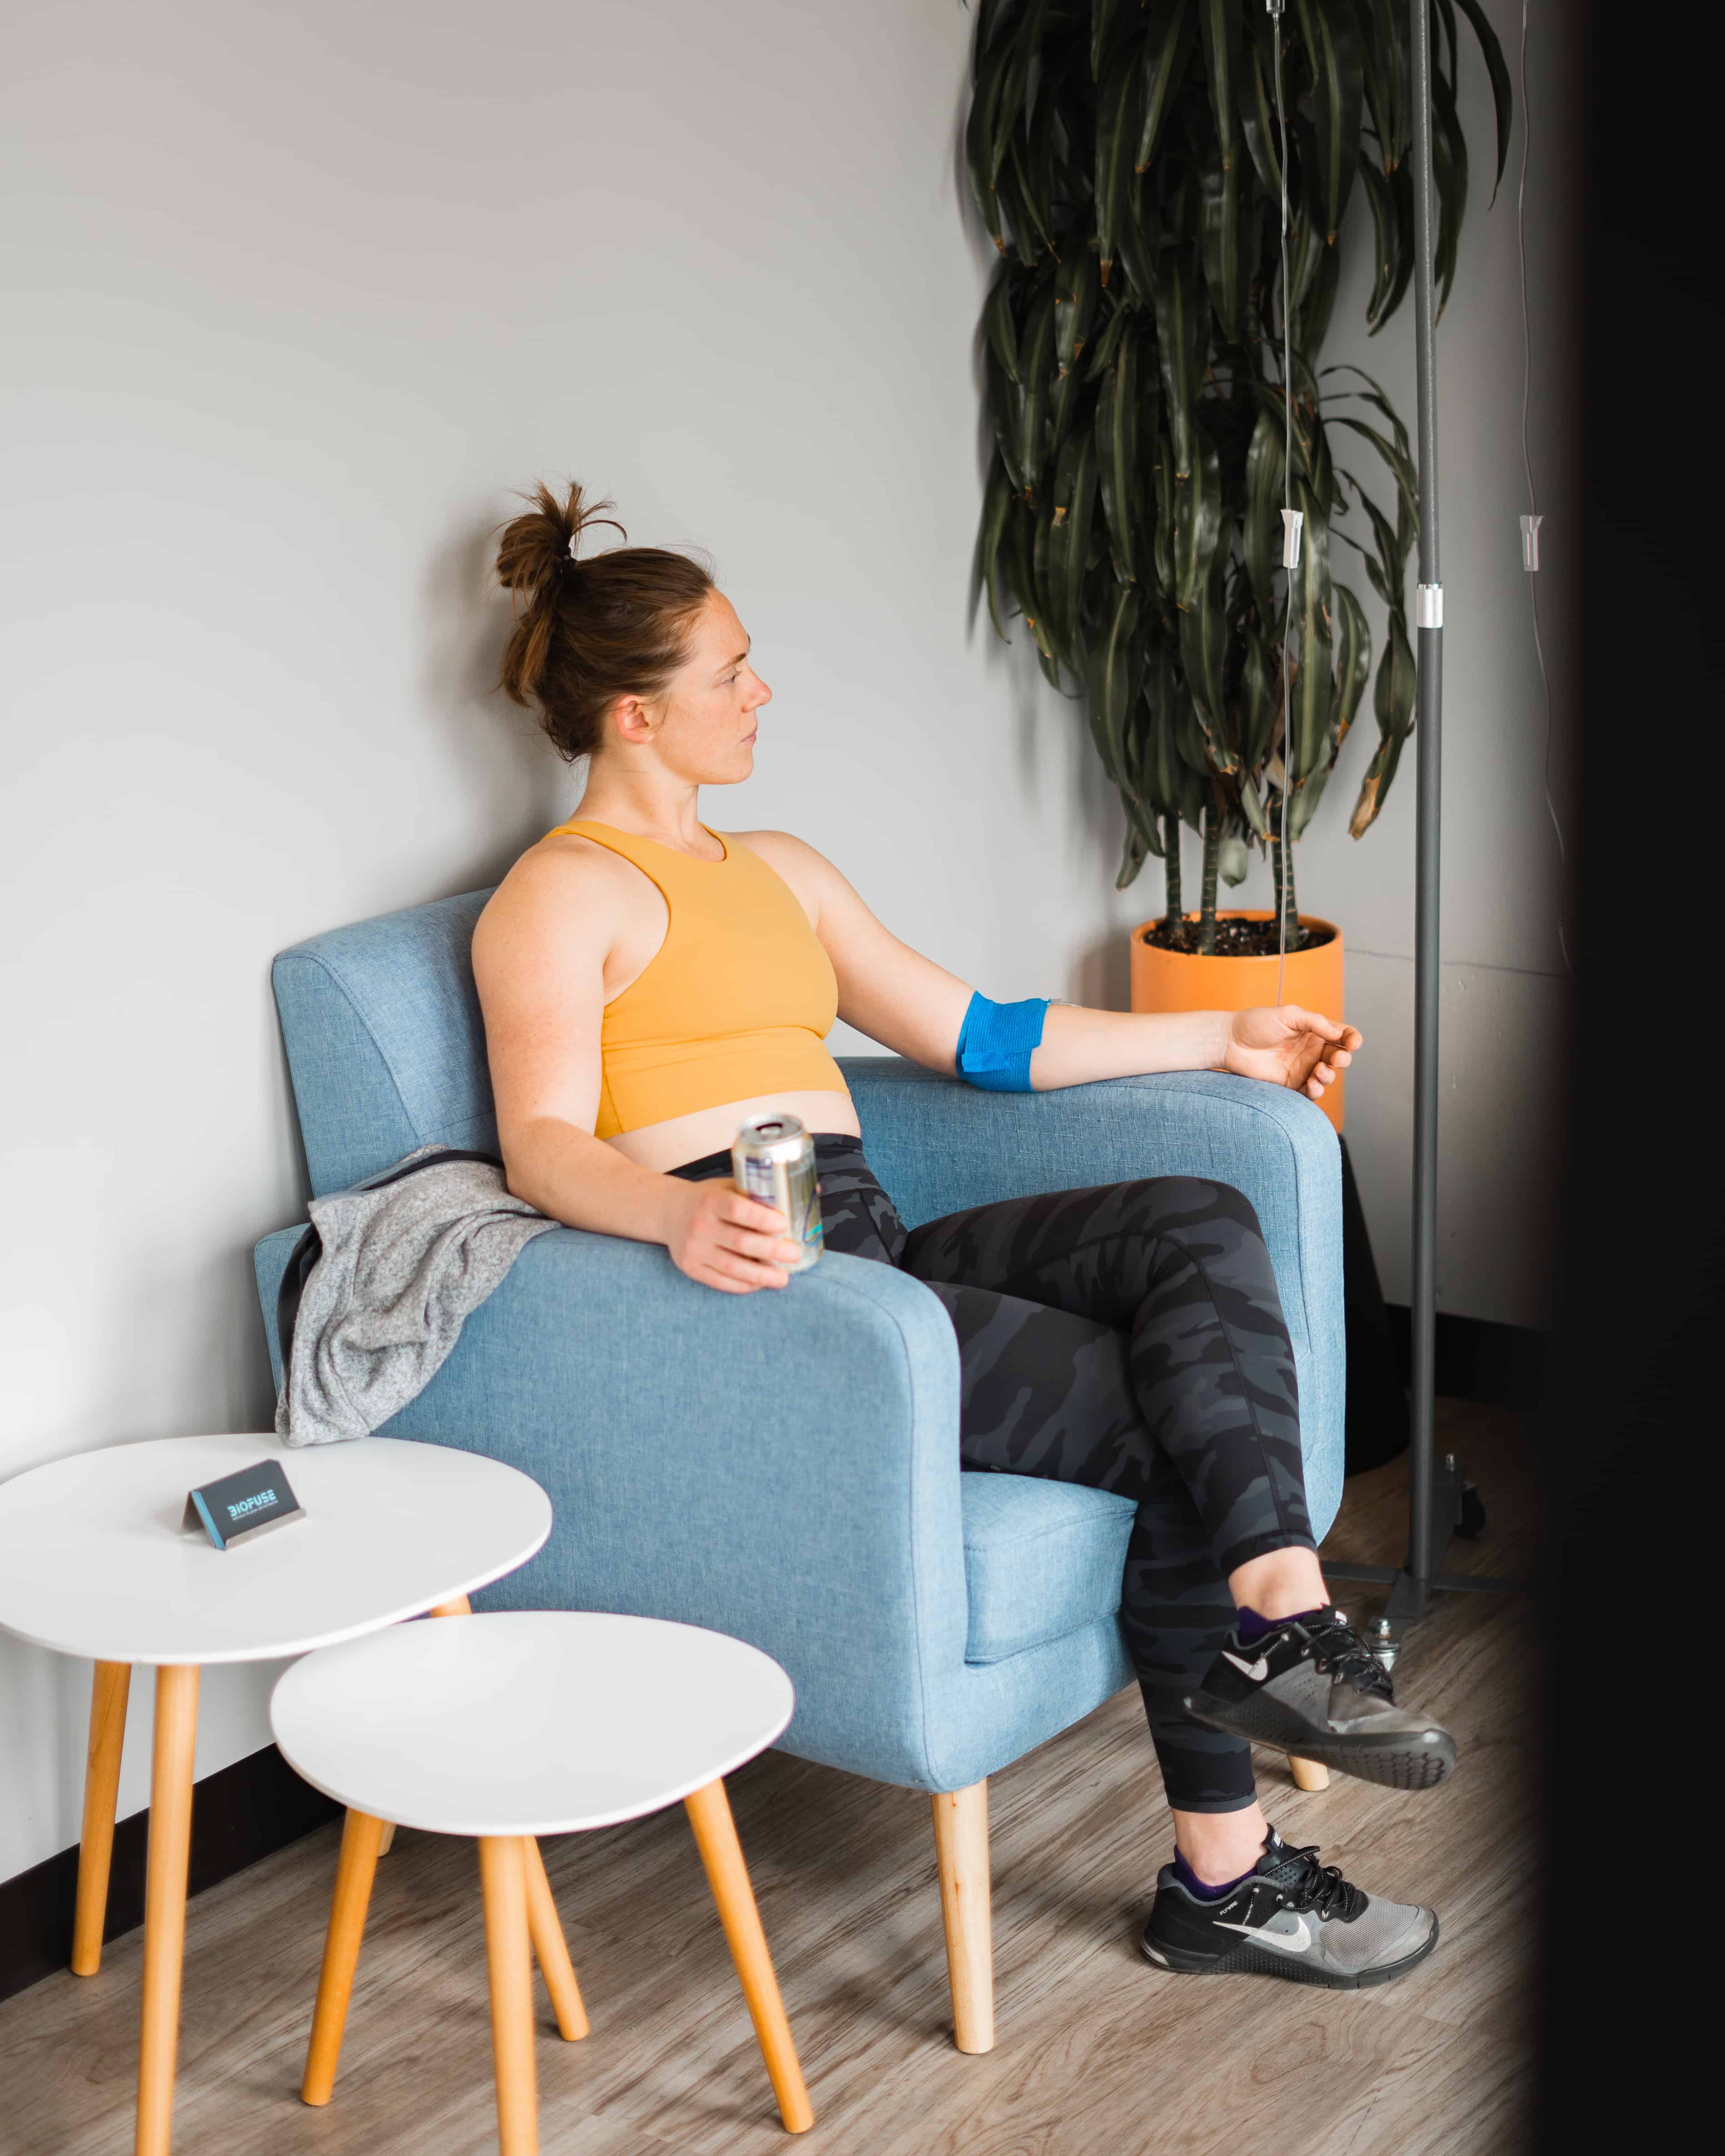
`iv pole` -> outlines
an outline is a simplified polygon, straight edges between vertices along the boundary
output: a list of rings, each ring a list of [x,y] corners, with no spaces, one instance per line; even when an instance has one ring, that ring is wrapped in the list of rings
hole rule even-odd
[[[1450,1536],[1462,1520],[1463,1476],[1451,1455],[1435,1460],[1435,1357],[1438,1110],[1439,1101],[1442,587],[1440,571],[1436,444],[1430,0],[1409,0],[1413,69],[1413,171],[1419,524],[1416,612],[1416,709],[1417,786],[1415,1009],[1409,1556],[1402,1569],[1337,1563],[1325,1566],[1331,1577],[1392,1586],[1385,1619],[1398,1633],[1425,1616],[1432,1591],[1515,1592],[1522,1583],[1439,1570]]]

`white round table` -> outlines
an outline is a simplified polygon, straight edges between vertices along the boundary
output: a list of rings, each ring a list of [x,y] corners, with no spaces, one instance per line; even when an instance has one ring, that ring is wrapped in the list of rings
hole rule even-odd
[[[790,1721],[795,1698],[786,1673],[761,1650],[716,1632],[657,1620],[568,1612],[505,1612],[373,1635],[309,1656],[282,1676],[271,1698],[271,1726],[282,1753],[305,1779],[349,1809],[303,2094],[314,2103],[330,2097],[383,1820],[479,1840],[502,2156],[529,2156],[536,2145],[528,1934],[536,1868],[525,1860],[537,1835],[596,1830],[684,1801],[787,2128],[800,2133],[813,2118],[721,1779],[773,1743]],[[572,2012],[558,1999],[558,1972],[545,1969],[564,2035],[586,2033],[572,1971],[566,1978]]]
[[[552,1524],[550,1502],[531,1478],[496,1460],[449,1447],[377,1438],[295,1450],[267,1433],[180,1438],[116,1446],[55,1460],[0,1484],[0,1626],[38,1645],[95,1661],[72,1968],[87,1975],[99,1966],[131,1666],[157,1666],[136,2156],[166,2156],[170,2144],[200,1666],[274,1659],[347,1640],[428,1611],[465,1612],[468,1594],[515,1569],[542,1547]],[[282,1465],[305,1516],[223,1551],[181,1527],[188,1491],[271,1457]]]

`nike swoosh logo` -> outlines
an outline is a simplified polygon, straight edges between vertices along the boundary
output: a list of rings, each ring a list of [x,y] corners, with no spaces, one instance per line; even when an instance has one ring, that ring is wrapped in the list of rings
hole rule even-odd
[[[1267,1657],[1260,1656],[1252,1662],[1248,1662],[1224,1649],[1222,1658],[1227,1661],[1252,1681],[1262,1681],[1268,1674]]]
[[[1303,1917],[1296,1917],[1297,1933],[1278,1933],[1262,1928],[1217,1920],[1218,1928],[1231,1929],[1271,1948],[1292,1953],[1306,1952],[1312,1943],[1312,1935]]]

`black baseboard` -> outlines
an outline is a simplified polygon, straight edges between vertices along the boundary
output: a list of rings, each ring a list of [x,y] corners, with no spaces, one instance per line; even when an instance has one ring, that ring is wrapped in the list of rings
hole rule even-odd
[[[1538,1408],[1544,1400],[1548,1373],[1548,1336],[1536,1330],[1439,1312],[1435,1329],[1435,1392],[1442,1397],[1522,1409]],[[1403,1385],[1409,1383],[1411,1356],[1410,1311],[1404,1306],[1387,1306],[1391,1341]]]
[[[188,1887],[195,1896],[339,1815],[340,1807],[298,1778],[273,1744],[209,1776],[195,1785]],[[74,1846],[0,1884],[0,2000],[69,1964],[79,1851]],[[116,1824],[104,1938],[110,1940],[142,1922],[148,1814],[146,1810]]]

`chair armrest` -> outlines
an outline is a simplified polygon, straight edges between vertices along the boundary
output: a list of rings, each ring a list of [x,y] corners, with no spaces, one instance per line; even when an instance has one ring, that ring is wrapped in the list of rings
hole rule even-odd
[[[1345,1387],[1339,1145],[1326,1116],[1302,1096],[1258,1081],[1215,1073],[1158,1074],[1026,1095],[983,1092],[894,1056],[842,1059],[870,1161],[908,1225],[1003,1198],[1163,1175],[1203,1176],[1240,1189],[1255,1207],[1271,1256],[1296,1358],[1309,1509],[1317,1533],[1326,1532],[1339,1502],[1343,1471]]]
[[[963,1666],[968,1623],[959,1483],[957,1348],[945,1311],[922,1284],[879,1263],[831,1254],[783,1291],[731,1297],[690,1282],[658,1247],[562,1229],[529,1244],[429,1384],[381,1434],[447,1443],[506,1460],[538,1480],[552,1500],[555,1527],[544,1551],[481,1598],[485,1606],[595,1609],[678,1619],[749,1640],[783,1662],[799,1693],[789,1748],[878,1777],[927,1786],[925,1674]],[[259,1245],[256,1270],[275,1359],[275,1289],[298,1230]]]

